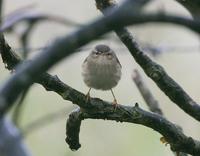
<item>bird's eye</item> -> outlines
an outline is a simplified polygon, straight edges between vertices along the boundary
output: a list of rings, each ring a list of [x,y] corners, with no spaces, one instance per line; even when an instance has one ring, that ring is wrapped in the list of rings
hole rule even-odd
[[[101,53],[97,51],[93,51],[92,54],[95,55],[99,55]]]
[[[112,59],[112,54],[110,53],[108,53],[106,54],[108,59]]]
[[[96,55],[100,55],[100,52],[96,51],[95,53]]]
[[[96,57],[100,55],[100,52],[94,51],[92,53],[93,57]]]

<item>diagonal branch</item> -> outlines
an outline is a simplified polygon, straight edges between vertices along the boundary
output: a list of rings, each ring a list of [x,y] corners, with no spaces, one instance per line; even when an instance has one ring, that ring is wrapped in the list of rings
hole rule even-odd
[[[63,99],[72,101],[72,102],[76,103],[76,101],[77,100],[80,100],[77,97],[75,98],[76,91],[74,90],[73,94],[69,92],[66,92],[72,90],[72,88],[61,81],[57,76],[53,76],[47,73],[43,73],[38,79],[36,82],[40,84],[48,91],[53,91],[62,96]],[[7,43],[5,40],[3,35],[1,35],[0,38],[0,49],[2,58],[6,68],[9,70],[13,71],[18,64],[23,62],[19,57],[11,48]],[[82,107],[87,107],[85,104],[85,103],[79,105]],[[81,96],[82,99],[84,96],[84,94],[83,94],[79,96]],[[75,100],[72,99],[77,99]]]
[[[137,63],[140,65],[146,74],[146,75],[150,77],[165,94],[176,104],[183,110],[188,114],[193,117],[197,120],[200,121],[200,106],[183,90],[181,86],[170,77],[165,71],[163,67],[152,60],[142,51],[136,42],[135,42],[133,37],[129,31],[125,28],[120,28],[122,29],[115,29],[115,31],[117,35],[124,44],[127,47]],[[103,10],[108,8],[109,7],[113,7],[117,4],[115,2],[108,0],[96,0],[97,6],[101,6],[102,7],[97,7],[104,13],[102,14],[106,14],[107,13]]]
[[[200,154],[200,143],[190,137],[185,136],[176,126],[176,125],[168,121],[164,118],[158,115],[144,111],[137,106],[133,107],[125,106],[121,105],[115,110],[112,104],[109,103],[96,98],[91,98],[91,100],[87,102],[85,95],[67,85],[61,81],[56,76],[52,76],[48,73],[44,73],[37,81],[39,83],[49,91],[53,91],[57,93],[63,97],[63,99],[71,101],[75,104],[79,105],[82,109],[78,109],[78,116],[73,120],[70,118],[74,115],[71,115],[67,125],[67,132],[68,138],[66,139],[72,149],[77,149],[80,147],[79,140],[79,136],[80,120],[89,118],[94,119],[104,119],[135,123],[144,125],[151,128],[155,130],[165,137],[166,140],[170,143],[171,147],[174,151],[183,151],[187,153],[196,154]],[[3,55],[7,55],[5,58],[9,59],[4,61],[7,65],[8,69],[17,65],[16,62],[20,62],[20,61],[16,55],[11,49],[8,44],[7,45],[4,39],[2,43],[3,35],[1,41],[1,45],[4,44],[6,45],[4,51],[2,51]],[[73,127],[77,131],[69,131],[73,129],[68,127]]]
[[[142,78],[138,70],[135,69],[133,74],[132,77],[132,78],[140,92],[147,105],[148,106],[150,111],[161,115],[162,117],[163,115],[163,113],[159,106],[158,102],[154,97],[151,92],[146,85],[142,79]]]
[[[152,94],[150,90],[147,86],[143,80],[141,75],[140,75],[139,71],[135,69],[133,74],[132,77],[132,78],[140,92],[147,105],[148,106],[150,111],[158,114],[164,117],[165,117],[162,111],[159,106],[159,103],[158,102]],[[180,154],[180,152],[176,152],[177,154],[177,156],[187,156],[187,154],[181,152]],[[183,132],[182,128],[178,125],[176,126],[180,128],[179,129]],[[165,142],[165,138],[163,137],[161,137],[161,141],[163,138],[163,142]]]
[[[39,83],[43,85],[47,90],[51,90],[56,92],[61,95],[64,99],[69,100],[83,108],[80,111],[80,119],[105,119],[118,121],[123,122],[129,122],[144,125],[151,128],[155,130],[164,136],[166,140],[170,143],[172,150],[176,151],[180,151],[191,154],[196,155],[200,155],[200,143],[190,137],[185,136],[175,125],[159,115],[147,112],[141,109],[137,105],[134,107],[125,106],[121,105],[115,109],[110,103],[103,101],[99,99],[91,98],[91,100],[87,101],[85,96],[78,91],[68,86],[62,82],[55,76],[54,77],[46,73],[42,74],[42,73],[64,57],[69,55],[77,48],[81,46],[112,29],[113,28],[118,28],[123,25],[120,25],[117,21],[115,16],[119,14],[112,14],[108,17],[102,18],[91,24],[81,29],[77,32],[56,42],[54,45],[41,55],[34,60],[18,69],[15,74],[0,90],[0,103],[1,108],[6,106],[6,110],[9,108],[19,92],[23,89],[29,85],[35,80]],[[11,55],[8,57],[4,57],[4,63],[6,58],[13,59],[15,55]],[[136,51],[136,55],[143,55],[140,51]],[[14,59],[16,64],[20,59]],[[5,50],[6,46],[0,46]],[[94,30],[94,34],[90,32]],[[124,36],[120,36],[125,40]],[[145,62],[148,63],[148,58]],[[89,32],[90,36],[87,36]],[[15,95],[12,98],[11,95]],[[7,104],[11,104],[8,107]],[[115,17],[113,20],[113,16]]]
[[[102,17],[83,27],[74,32],[67,36],[55,41],[49,48],[44,50],[43,52],[28,63],[19,65],[18,69],[7,81],[0,89],[0,114],[1,116],[9,110],[20,93],[29,86],[41,76],[43,72],[47,70],[55,64],[71,54],[77,49],[91,41],[108,32],[114,29],[118,29],[118,34],[125,43],[126,41],[130,51],[132,50],[132,54],[145,71],[158,85],[173,101],[178,103],[180,107],[186,111],[189,114],[198,120],[200,119],[199,106],[177,85],[165,72],[159,65],[154,62],[140,51],[137,46],[133,40],[131,35],[127,32],[119,30],[119,28],[125,25],[132,24],[136,24],[155,21],[156,22],[169,22],[174,23],[185,26],[197,32],[200,32],[199,22],[188,19],[175,16],[165,15],[145,15],[139,14],[133,10],[130,11],[134,13],[127,14],[126,10],[127,6],[132,5],[132,1],[129,0],[118,8],[113,8],[111,13],[110,10],[106,17]],[[189,106],[188,111],[185,109]],[[139,59],[142,57],[144,59]]]
[[[46,73],[37,81],[41,84],[48,90],[54,91],[59,94],[66,100],[72,101],[74,103],[85,109],[84,113],[77,108],[78,114],[75,110],[70,116],[68,120],[67,127],[67,138],[66,140],[69,144],[71,149],[77,149],[80,147],[79,138],[79,132],[80,128],[81,120],[88,118],[99,118],[119,121],[130,122],[141,124],[148,126],[161,133],[172,146],[176,150],[183,150],[183,145],[177,146],[180,144],[186,143],[184,142],[191,139],[187,137],[174,125],[158,115],[156,117],[158,118],[151,121],[152,114],[155,118],[155,115],[147,112],[145,112],[146,116],[142,119],[142,117],[139,121],[138,114],[139,113],[132,111],[136,108],[142,110],[135,106],[134,108],[125,106],[120,106],[115,112],[112,105],[99,99],[93,99],[87,104],[84,94],[81,93],[70,87],[59,80],[56,76],[52,76]],[[18,57],[12,57],[17,55],[11,50],[7,44],[7,48],[5,52],[4,50],[5,55],[9,56],[5,58],[12,58],[4,61],[8,64],[12,66],[10,67],[16,66],[15,62],[19,62]],[[195,146],[199,147],[197,143],[194,139],[190,142],[195,142]],[[159,128],[159,123],[165,125],[160,127]],[[164,119],[165,123],[162,123]],[[168,127],[170,125],[172,129]],[[179,140],[176,139],[179,138]],[[5,39],[4,42],[5,44]]]

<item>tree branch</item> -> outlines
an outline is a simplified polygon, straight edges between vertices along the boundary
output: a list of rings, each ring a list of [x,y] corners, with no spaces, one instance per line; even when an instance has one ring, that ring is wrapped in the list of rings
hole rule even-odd
[[[72,101],[72,103],[79,105],[82,109],[81,113],[81,118],[77,117],[80,119],[85,119],[89,118],[96,119],[106,119],[119,121],[124,122],[130,122],[144,125],[152,128],[162,134],[170,144],[172,149],[176,151],[183,151],[189,153],[195,154],[199,154],[200,148],[199,142],[191,138],[186,136],[173,124],[162,117],[158,115],[141,110],[138,106],[134,107],[123,106],[121,105],[115,110],[112,104],[101,100],[96,98],[91,98],[91,100],[87,102],[85,95],[65,84],[61,81],[55,76],[51,76],[50,74],[44,73],[38,78],[37,82],[43,85],[47,90],[56,92],[60,95],[66,100]],[[15,63],[21,61],[6,43],[2,41],[3,38],[1,38],[1,46],[4,47],[4,51],[1,51],[1,54],[6,55],[6,57],[4,57],[4,61],[7,65],[8,69],[14,68],[17,64]],[[71,136],[67,140],[72,143],[72,148],[77,149],[79,144],[77,142],[78,130],[77,128],[76,133]],[[73,140],[73,135],[76,136],[76,141]],[[75,119],[74,123],[75,122],[78,128],[78,123]],[[67,134],[69,135],[72,133],[68,131]],[[70,122],[72,119],[67,120]],[[77,145],[74,147],[73,145]],[[73,124],[70,125],[73,126]]]
[[[128,24],[132,23],[136,24],[155,21],[156,22],[170,22],[186,26],[194,31],[199,32],[200,30],[200,23],[189,19],[174,16],[166,15],[146,15],[142,16],[141,14],[133,13],[127,14],[126,6],[132,5],[131,1],[125,2],[125,4],[106,15],[106,17],[102,17],[95,21],[83,27],[69,35],[62,38],[58,40],[47,49],[42,52],[39,56],[35,57],[35,59],[29,63],[20,65],[18,69],[14,75],[0,88],[0,115],[3,115],[13,104],[15,100],[21,92],[23,90],[32,84],[43,72],[47,70],[55,64],[71,54],[78,48],[106,33],[112,30],[112,29],[116,29]],[[177,90],[177,88],[174,92],[168,91],[177,87],[179,90],[180,88],[164,71],[159,65],[152,61],[137,48],[128,32],[118,31],[118,35],[122,38],[121,39],[130,43],[129,50],[134,52],[135,58],[140,64],[146,72],[158,85],[174,102],[178,102],[179,106],[183,109],[189,114],[198,120],[200,119],[199,108],[193,100],[181,89],[181,91]],[[180,103],[180,94],[184,94],[185,98]],[[164,80],[169,80],[166,82],[170,82],[170,85],[164,81],[158,82],[163,79]],[[188,105],[188,100],[194,106]],[[145,58],[142,63],[140,57]],[[189,109],[185,110],[186,106],[190,107]],[[132,12],[135,9],[130,8]]]
[[[63,25],[64,26],[74,26],[78,27],[82,26],[82,25],[68,19],[63,18],[59,16],[55,16],[47,14],[40,13],[31,9],[30,10],[30,6],[28,6],[19,9],[13,12],[6,16],[3,22],[1,28],[0,26],[0,31],[3,32],[13,30],[18,23],[23,22],[24,22],[29,25],[34,25],[40,23],[40,22],[49,21],[55,22]]]
[[[27,147],[24,143],[21,136],[19,131],[18,130],[8,118],[4,117],[0,119],[0,154],[2,156],[31,156],[30,152],[27,148]]]
[[[115,12],[108,16],[100,19],[74,33],[73,34],[58,41],[50,48],[25,66],[21,65],[16,72],[0,90],[0,96],[1,116],[10,107],[17,96],[21,91],[23,89],[30,85],[34,80],[43,85],[48,90],[54,91],[61,95],[64,99],[69,100],[78,105],[83,109],[78,110],[78,120],[89,119],[87,118],[96,119],[104,119],[141,124],[151,128],[163,135],[170,144],[173,151],[180,151],[195,155],[200,155],[200,143],[190,137],[185,136],[175,125],[159,115],[147,112],[141,109],[137,105],[134,107],[120,105],[115,109],[112,104],[96,98],[91,98],[91,100],[87,101],[85,95],[61,82],[56,76],[53,77],[46,73],[42,75],[42,73],[64,57],[69,55],[77,48],[83,45],[101,35],[109,31],[113,28],[118,28],[123,25],[119,24],[123,16],[115,17],[119,15]],[[160,77],[157,66],[163,72],[162,68],[155,64],[149,68],[146,68],[146,72],[157,81],[161,81],[166,80],[162,77]],[[152,63],[147,56],[135,48],[135,56],[142,66],[146,67]],[[15,55],[6,55],[3,59],[13,59],[13,62],[18,63],[20,59],[14,59]],[[129,34],[125,34],[119,31],[119,34],[123,40],[123,41],[131,39],[132,44],[132,38],[126,38]],[[147,20],[141,19],[141,21],[136,20],[135,23],[149,21]],[[0,48],[5,50],[7,46],[1,44]],[[80,127],[80,122],[75,121],[77,128]],[[146,58],[144,63],[141,62],[140,57]],[[73,134],[77,138],[78,129],[76,129],[77,134]],[[68,138],[69,142],[73,142],[73,140]],[[10,65],[14,68],[12,62]],[[188,22],[189,20],[184,20]],[[124,21],[128,23],[129,21]]]
[[[147,105],[148,106],[150,111],[161,115],[162,117],[163,113],[162,111],[159,107],[158,101],[154,98],[152,94],[146,85],[143,81],[141,76],[138,70],[134,70],[134,72],[132,76],[132,78],[140,92]]]
[[[81,146],[81,144],[79,142],[79,134],[80,130],[81,122],[83,119],[81,115],[82,114],[79,108],[75,110],[69,115],[68,121],[67,119],[66,130],[66,137],[67,135],[66,139],[65,139],[69,146],[71,150],[78,150]]]
[[[48,91],[53,91],[60,95],[63,99],[72,101],[75,103],[77,102],[72,99],[76,99],[79,100],[77,97],[75,98],[76,91],[74,92],[75,94],[70,93],[70,90],[74,90],[69,86],[67,85],[63,82],[56,76],[53,76],[47,73],[43,73],[38,79],[38,80],[35,82],[40,84]],[[5,64],[7,69],[13,71],[18,64],[23,63],[23,62],[19,57],[11,48],[6,42],[2,34],[0,37],[0,48],[1,54],[3,61]],[[83,101],[83,104],[79,105],[82,107],[88,107]],[[81,97],[82,98],[86,95],[82,94]]]
[[[165,94],[176,104],[183,110],[188,114],[193,117],[197,120],[200,121],[200,106],[184,91],[180,85],[176,82],[167,74],[162,66],[153,61],[142,51],[138,45],[134,40],[130,32],[125,28],[120,28],[122,29],[115,29],[115,31],[117,35],[124,44],[127,47],[137,63],[140,65],[146,74],[146,75],[150,77]],[[108,8],[109,7],[113,7],[116,5],[113,1],[107,0],[96,0],[97,6],[102,6],[96,8],[100,8],[104,15],[105,14],[107,13],[103,10]],[[141,17],[136,17],[136,21]],[[124,13],[124,18],[126,14],[127,15],[129,15]]]
[[[133,107],[121,105],[115,110],[112,105],[106,102],[99,99],[96,99],[92,98],[90,104],[94,106],[93,108],[87,109],[78,109],[71,114],[67,122],[66,132],[67,136],[66,140],[72,150],[77,150],[80,146],[79,140],[79,136],[78,136],[80,128],[81,122],[81,120],[88,119],[99,119],[114,120],[118,122],[127,122],[139,124],[149,127],[162,134],[170,145],[172,150],[175,151],[180,151],[186,153],[193,154],[191,155],[196,155],[200,154],[200,142],[199,142],[195,140],[190,137],[185,136],[179,128],[161,116],[159,115],[142,110],[137,104]]]
[[[162,15],[142,15],[137,13],[133,13],[127,14],[127,6],[133,5],[130,0],[120,7],[115,9],[104,17],[102,17],[95,21],[83,27],[69,35],[55,41],[49,48],[45,50],[31,62],[25,65],[21,64],[16,72],[0,89],[0,115],[3,115],[13,104],[15,100],[21,92],[23,90],[32,84],[43,72],[47,70],[55,64],[71,54],[78,48],[106,33],[113,29],[121,28],[119,27],[132,23],[136,24],[155,21],[156,22],[170,22],[183,25],[197,32],[200,32],[200,23],[196,21],[189,19],[174,16]],[[124,42],[126,42],[128,47],[132,54],[145,71],[170,98],[189,114],[198,120],[200,119],[199,107],[196,104],[165,72],[159,65],[152,61],[138,49],[137,44],[133,41],[132,37],[129,32],[118,30],[118,34]],[[180,94],[185,96],[183,99],[180,103]],[[194,106],[188,105],[188,100]],[[187,112],[186,106],[190,107]],[[133,10],[130,8],[132,13]],[[144,59],[139,59],[142,57]],[[170,82],[170,85],[167,83]],[[174,91],[172,92],[172,88]]]
[[[165,117],[162,111],[159,106],[159,103],[158,102],[152,94],[151,92],[145,83],[142,79],[142,78],[138,70],[135,69],[133,74],[132,77],[132,78],[139,90],[142,96],[146,103],[149,108],[150,111],[158,114],[164,117]],[[178,153],[177,156],[187,156],[187,154],[180,152],[176,152]],[[180,131],[183,132],[182,128],[178,125],[175,126],[179,127]],[[164,137],[160,138],[165,140],[165,138]]]

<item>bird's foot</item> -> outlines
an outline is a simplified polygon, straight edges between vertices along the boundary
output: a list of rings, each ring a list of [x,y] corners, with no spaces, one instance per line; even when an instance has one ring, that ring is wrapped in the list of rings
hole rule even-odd
[[[166,147],[169,143],[169,142],[163,137],[160,138],[161,143],[165,144]],[[176,156],[180,156],[180,152],[176,151],[178,152],[174,152],[176,153]]]
[[[160,139],[161,143],[165,144],[166,147],[169,143],[165,138],[166,137],[161,137]]]

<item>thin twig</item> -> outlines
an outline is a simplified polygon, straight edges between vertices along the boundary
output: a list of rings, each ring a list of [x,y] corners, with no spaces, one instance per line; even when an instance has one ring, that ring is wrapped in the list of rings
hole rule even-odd
[[[159,106],[159,104],[155,97],[153,95],[150,90],[147,86],[145,82],[143,80],[141,75],[138,70],[135,69],[133,73],[132,78],[140,92],[147,105],[148,106],[150,111],[158,114],[164,117],[164,116],[163,112]],[[187,156],[187,154],[180,152],[174,152],[175,155],[178,156],[176,153],[180,154],[178,155],[181,156]],[[180,132],[181,131],[183,132],[182,128],[178,125],[176,126],[180,128]],[[165,140],[165,138],[164,137],[160,138]]]
[[[24,101],[28,93],[29,89],[30,88],[27,89],[23,91],[18,103],[17,105],[16,103],[16,108],[14,110],[12,117],[14,124],[19,127],[20,124],[20,120],[23,112],[24,106]]]
[[[40,23],[40,22],[51,21],[61,24],[65,26],[70,26],[79,27],[84,25],[80,24],[79,24],[75,22],[68,19],[63,18],[59,16],[46,14],[43,14],[36,11],[32,10],[28,8],[20,8],[22,9],[18,9],[18,10],[11,13],[7,16],[6,16],[2,25],[0,28],[0,30],[1,32],[8,31],[12,30],[18,23],[23,22],[27,22],[27,24],[34,25]]]
[[[138,70],[135,69],[133,74],[132,77],[132,78],[140,92],[147,105],[148,106],[150,111],[158,114],[163,115],[163,113],[159,106],[158,102],[152,94],[144,82]]]

